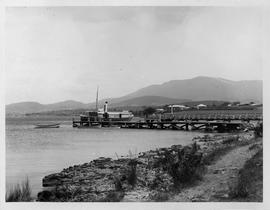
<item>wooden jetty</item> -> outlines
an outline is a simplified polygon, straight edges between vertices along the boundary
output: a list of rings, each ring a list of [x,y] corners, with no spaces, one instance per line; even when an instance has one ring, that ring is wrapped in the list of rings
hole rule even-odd
[[[135,122],[127,121],[113,121],[109,122],[101,121],[90,122],[75,121],[74,119],[73,123],[73,127],[87,127],[91,128],[92,126],[92,122],[95,126],[99,124],[103,127],[111,127],[118,126],[121,128],[147,129],[159,129],[164,130],[168,129],[173,130],[187,130],[185,131],[193,130],[197,130],[201,129],[208,130],[213,130],[215,129],[219,131],[224,131],[239,130],[244,124],[244,122],[234,122],[206,121],[189,121],[191,120],[183,121],[145,121],[146,122],[139,121]]]
[[[82,118],[79,120],[73,120],[73,127],[93,128],[98,126],[102,128],[103,127],[117,127],[124,128],[143,129],[176,130],[202,130],[211,131],[215,130],[219,132],[234,131],[243,129],[247,123],[254,122],[252,123],[261,122],[263,119],[262,112],[257,110],[250,112],[244,111],[236,112],[230,111],[222,112],[218,112],[214,110],[210,110],[212,111],[194,112],[191,111],[178,113],[173,114],[167,113],[161,115],[157,118],[148,118],[142,121],[116,121],[118,120],[113,121],[110,119],[100,119]]]
[[[213,131],[215,130],[219,132],[233,131],[242,130],[247,123],[248,122],[242,121],[231,120],[229,122],[228,119],[215,121],[211,120],[200,120],[184,120],[162,121],[149,120],[145,121],[94,121],[90,122],[80,121],[73,120],[73,127],[82,127],[87,128],[87,127],[91,128],[99,124],[102,127],[114,127],[119,126],[120,128],[141,129],[148,129],[171,130],[183,130],[187,131],[192,130],[198,130]]]

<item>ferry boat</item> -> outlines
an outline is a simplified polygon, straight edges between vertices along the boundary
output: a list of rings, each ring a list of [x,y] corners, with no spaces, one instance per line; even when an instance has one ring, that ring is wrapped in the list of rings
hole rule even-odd
[[[112,127],[114,126],[110,124],[106,124],[106,122],[125,121],[131,121],[131,120],[134,116],[131,112],[127,111],[108,111],[108,102],[106,101],[104,105],[103,109],[98,109],[98,89],[97,87],[96,104],[96,111],[87,111],[83,114],[80,115],[80,120],[75,123],[73,119],[73,127],[83,128],[88,127],[93,128],[97,127],[98,129],[102,123],[102,127]],[[80,124],[78,126],[77,122],[78,123]],[[115,126],[118,127],[120,126]]]
[[[130,121],[134,116],[131,112],[127,111],[117,111],[119,112],[108,111],[108,102],[105,102],[104,108],[97,111],[86,111],[84,115],[80,115],[80,120],[84,122],[91,122],[108,121]]]

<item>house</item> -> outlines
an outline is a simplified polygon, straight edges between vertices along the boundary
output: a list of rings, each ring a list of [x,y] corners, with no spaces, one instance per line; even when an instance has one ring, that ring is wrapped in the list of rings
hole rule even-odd
[[[170,105],[168,106],[171,110],[172,115],[175,108],[181,110],[182,111],[190,108],[184,105]]]
[[[206,108],[208,106],[204,104],[199,104],[195,107],[198,109]]]
[[[157,111],[155,112],[162,113],[165,111],[165,110],[161,108],[159,108],[155,110]]]
[[[242,103],[244,104],[241,104],[237,105],[242,107],[243,106],[249,106],[251,104],[247,103]]]

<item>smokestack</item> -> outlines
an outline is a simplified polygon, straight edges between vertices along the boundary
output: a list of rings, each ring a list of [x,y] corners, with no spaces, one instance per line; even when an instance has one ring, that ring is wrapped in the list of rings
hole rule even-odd
[[[171,114],[173,114],[173,105],[171,105]]]
[[[104,113],[107,113],[108,111],[108,102],[106,101],[104,105]]]
[[[98,96],[99,86],[97,86],[96,100],[96,110],[98,113]]]

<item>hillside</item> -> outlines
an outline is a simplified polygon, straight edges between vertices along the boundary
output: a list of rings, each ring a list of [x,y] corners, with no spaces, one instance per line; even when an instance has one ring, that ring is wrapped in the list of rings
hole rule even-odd
[[[233,81],[220,78],[202,77],[196,77],[192,79],[182,80],[174,80],[158,85],[153,85],[140,89],[135,92],[122,97],[117,98],[101,99],[98,104],[100,108],[105,101],[108,101],[110,107],[145,106],[157,106],[166,104],[185,103],[199,101],[210,101],[211,105],[213,101],[233,101],[248,102],[253,101],[258,103],[262,103],[262,81],[257,80],[243,81]],[[24,102],[6,105],[6,113],[34,113],[46,111],[52,111],[76,109],[87,109],[95,107],[95,102],[87,104],[71,100],[50,104],[42,104],[35,102]]]
[[[41,104],[37,102],[22,102],[18,103],[15,103],[7,105],[6,106],[6,113],[24,113],[35,112],[39,112],[44,110],[44,105]]]
[[[76,109],[83,108],[87,108],[87,105],[80,102],[69,100],[68,101],[58,102],[60,103],[46,104],[42,104],[35,102],[25,102],[15,103],[8,105],[6,105],[6,113],[23,113],[21,114],[28,113],[34,113],[48,111],[61,110]]]
[[[172,98],[180,98],[189,99],[193,101],[202,100],[212,100],[235,101],[239,101],[243,102],[250,101],[262,102],[262,81],[257,80],[243,81],[235,81],[227,80],[219,78],[203,77],[196,77],[192,79],[182,80],[174,80],[158,85],[152,85],[141,89],[137,91],[121,98],[125,100],[132,98],[148,95],[155,96],[160,96]]]

